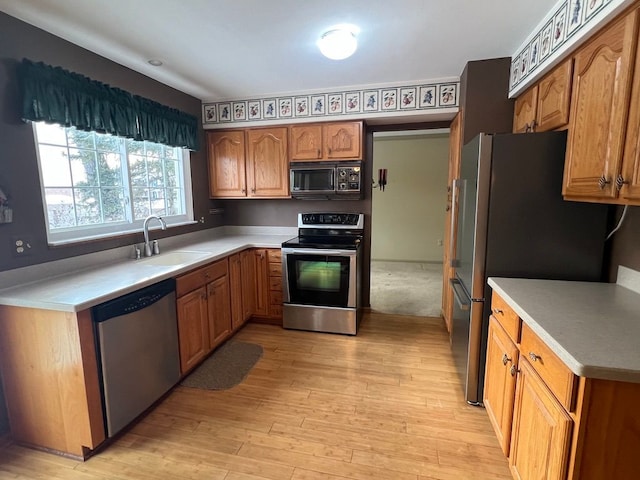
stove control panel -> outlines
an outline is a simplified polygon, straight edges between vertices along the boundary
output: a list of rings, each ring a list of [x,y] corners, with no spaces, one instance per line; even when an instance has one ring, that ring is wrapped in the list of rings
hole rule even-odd
[[[364,215],[355,213],[301,213],[299,216],[299,227],[318,226],[330,227],[333,226],[338,226],[354,228],[362,228]]]

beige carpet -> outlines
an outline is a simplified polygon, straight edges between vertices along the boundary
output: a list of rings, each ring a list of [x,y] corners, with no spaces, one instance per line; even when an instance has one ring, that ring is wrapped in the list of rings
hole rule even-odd
[[[181,386],[212,390],[222,390],[231,388],[241,383],[262,356],[263,352],[262,346],[256,344],[236,341],[231,340],[221,346],[186,378],[181,382]]]
[[[374,259],[371,263],[371,307],[373,311],[384,313],[421,316],[439,317],[441,313],[442,291],[442,264],[411,262],[379,261]]]

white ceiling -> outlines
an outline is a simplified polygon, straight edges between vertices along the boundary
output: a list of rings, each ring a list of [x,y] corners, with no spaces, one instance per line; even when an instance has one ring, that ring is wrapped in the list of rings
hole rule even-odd
[[[281,94],[325,92],[343,88],[415,82],[459,77],[467,61],[512,55],[558,0],[19,0],[0,0],[0,10],[205,101],[252,98]],[[359,48],[353,57],[342,61],[332,61],[322,57],[314,43],[325,29],[337,23],[353,23],[360,27]],[[159,59],[165,64],[154,68],[146,62],[150,59]]]

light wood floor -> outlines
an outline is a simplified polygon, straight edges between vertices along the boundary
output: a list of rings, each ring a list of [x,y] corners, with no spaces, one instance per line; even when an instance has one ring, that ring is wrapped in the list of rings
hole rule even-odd
[[[506,462],[483,409],[465,404],[449,353],[448,337],[440,319],[367,314],[356,337],[285,330],[269,325],[249,324],[237,335],[237,339],[262,344],[265,354],[243,383],[227,391],[209,391],[177,387],[164,401],[114,443],[84,463],[13,445],[0,449],[0,479],[148,480],[157,479],[258,480],[344,480],[511,479]]]

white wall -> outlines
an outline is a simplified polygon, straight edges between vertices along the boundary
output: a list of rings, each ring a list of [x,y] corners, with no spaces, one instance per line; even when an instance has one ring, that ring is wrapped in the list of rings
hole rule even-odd
[[[377,182],[379,169],[384,168],[388,170],[387,184],[384,193],[378,188],[373,188],[372,213],[372,260],[383,260],[429,262],[442,262],[443,252],[440,243],[444,238],[444,225],[448,168],[449,141],[448,134],[432,135],[374,136],[373,159],[373,178]]]

